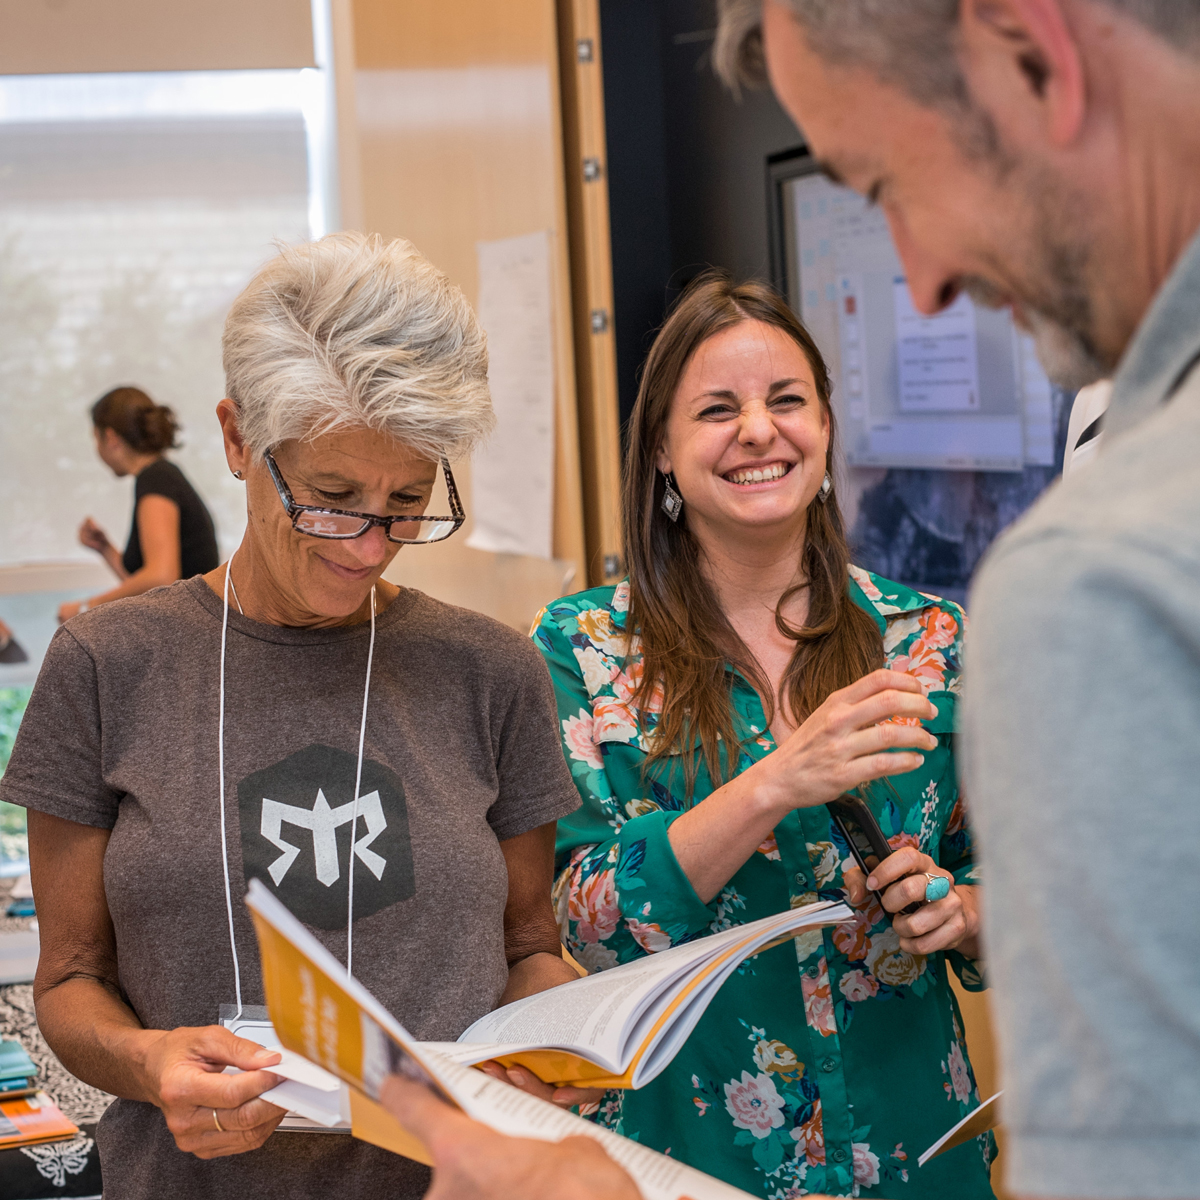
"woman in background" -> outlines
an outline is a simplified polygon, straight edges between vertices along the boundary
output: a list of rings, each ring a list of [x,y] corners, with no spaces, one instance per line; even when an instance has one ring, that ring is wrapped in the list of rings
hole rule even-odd
[[[163,456],[165,451],[176,446],[177,423],[170,408],[158,405],[142,390],[129,386],[114,388],[99,399],[92,408],[93,430],[99,456],[118,478],[135,476],[135,509],[130,534],[122,555],[89,516],[80,526],[79,539],[83,545],[98,552],[122,582],[100,595],[61,605],[57,616],[60,623],[90,608],[216,569],[219,559],[214,524],[205,504],[181,470]]]
[[[719,276],[701,280],[681,299],[650,350],[629,428],[623,519],[629,580],[555,601],[534,628],[556,687],[563,746],[584,806],[558,823],[559,916],[571,954],[592,972],[819,899],[849,900],[853,921],[808,932],[747,962],[724,984],[667,1070],[641,1090],[608,1093],[599,1120],[626,1135],[768,1200],[818,1193],[954,1200],[989,1199],[990,1138],[961,1146],[917,1170],[916,1157],[979,1103],[947,967],[979,989],[977,892],[952,748],[964,617],[959,607],[850,566],[834,484],[835,441],[828,374],[815,343],[782,299],[762,283],[735,285]],[[894,851],[864,880],[823,805],[860,788]]]

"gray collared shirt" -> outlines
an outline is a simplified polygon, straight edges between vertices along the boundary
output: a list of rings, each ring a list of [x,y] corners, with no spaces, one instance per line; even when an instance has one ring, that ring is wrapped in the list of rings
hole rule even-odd
[[[1193,1199],[1200,1195],[1200,369],[1200,236],[1196,237],[1155,299],[1118,369],[1101,452],[1087,470],[1054,487],[988,554],[972,593],[963,730],[964,780],[982,850],[988,959],[1006,1090],[1007,1184],[1014,1193],[1038,1196]]]

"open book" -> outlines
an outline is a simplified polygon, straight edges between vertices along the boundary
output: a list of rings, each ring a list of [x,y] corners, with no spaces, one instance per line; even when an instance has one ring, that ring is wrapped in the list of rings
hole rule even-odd
[[[613,1088],[641,1088],[662,1072],[680,1050],[718,990],[745,959],[796,936],[802,930],[849,921],[854,915],[845,905],[826,901],[787,911],[671,948],[516,1001],[491,1012],[468,1028],[455,1043],[426,1043],[450,1059],[466,1066],[493,1059],[506,1066],[522,1065],[547,1083]]]
[[[505,1134],[556,1142],[568,1136],[592,1136],[631,1175],[647,1200],[734,1200],[748,1194],[452,1060],[426,1044],[418,1043],[260,883],[252,880],[246,902],[253,915],[260,948],[265,993],[273,1027],[282,1045],[311,1063],[319,1065],[347,1085],[353,1135],[381,1147],[428,1164],[428,1149],[388,1114],[377,1101],[386,1076],[395,1072],[421,1081],[469,1116]],[[835,910],[833,919],[846,919]]]

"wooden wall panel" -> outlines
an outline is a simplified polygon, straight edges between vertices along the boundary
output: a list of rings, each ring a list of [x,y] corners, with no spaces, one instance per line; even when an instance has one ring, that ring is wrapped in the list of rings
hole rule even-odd
[[[139,0],[0,0],[0,74],[35,74],[279,68],[314,66],[312,16],[309,0],[257,0],[249,5],[241,0]]]
[[[599,0],[558,0],[567,202],[570,221],[570,242],[581,459],[589,582],[600,585],[624,575],[620,513],[620,443],[614,326],[612,264],[607,177],[607,156],[599,13]]]
[[[473,304],[478,298],[476,242],[550,230],[554,252],[554,281],[556,376],[555,562],[491,554],[467,548],[464,532],[438,546],[405,548],[388,576],[455,603],[479,609],[517,626],[527,623],[539,606],[562,592],[567,575],[583,587],[586,576],[574,364],[554,0],[402,0],[353,0],[362,217],[363,228],[409,239],[460,286]],[[470,464],[455,464],[467,504],[470,529]]]

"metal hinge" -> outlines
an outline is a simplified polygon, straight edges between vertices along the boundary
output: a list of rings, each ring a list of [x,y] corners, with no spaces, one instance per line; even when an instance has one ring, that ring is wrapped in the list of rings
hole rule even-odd
[[[607,332],[609,328],[609,314],[607,309],[601,308],[591,309],[590,316],[590,325],[591,331],[595,334],[601,334]]]
[[[594,61],[594,44],[592,39],[588,38],[582,38],[576,40],[576,51],[577,61],[581,63],[590,63]]]
[[[601,160],[597,157],[587,157],[583,159],[582,167],[583,169],[583,177],[585,182],[593,182],[601,178],[602,172],[602,167]]]

